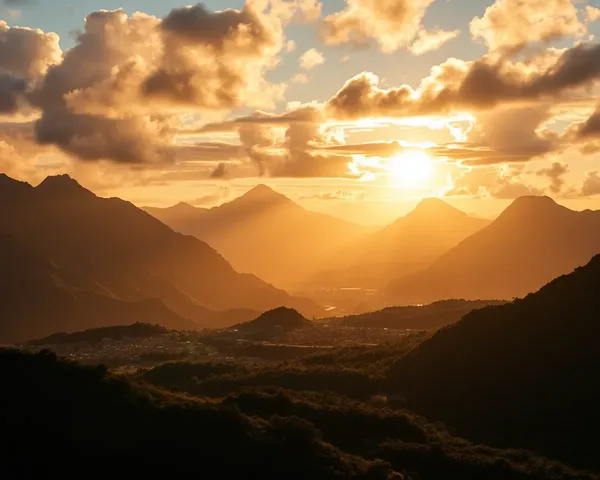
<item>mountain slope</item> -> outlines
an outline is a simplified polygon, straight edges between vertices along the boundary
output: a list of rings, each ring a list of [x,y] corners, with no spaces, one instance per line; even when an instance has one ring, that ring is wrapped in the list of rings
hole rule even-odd
[[[321,266],[337,249],[366,232],[364,228],[324,214],[308,211],[281,194],[264,185],[260,185],[233,201],[211,209],[199,209],[183,203],[167,209],[146,208],[148,212],[176,230],[202,239],[222,253],[238,271],[250,272],[278,285],[291,285],[319,270]]]
[[[462,321],[439,332],[396,363],[389,373],[390,384],[408,400],[410,406],[455,428],[457,433],[478,441],[506,447],[527,448],[582,467],[600,468],[600,462],[597,452],[597,433],[600,428],[600,378],[597,373],[600,366],[600,351],[597,346],[600,335],[600,256],[596,256],[589,264],[553,281],[536,293],[507,305],[487,308],[470,313]]]
[[[161,301],[151,299],[135,301],[125,301],[105,295],[96,291],[78,288],[67,275],[50,262],[39,255],[23,242],[10,235],[0,234],[0,304],[2,311],[0,322],[0,343],[15,343],[60,331],[73,331],[79,329],[146,321],[160,324],[170,328],[181,329],[195,329],[194,323],[177,315],[165,307]]]
[[[447,251],[469,236],[487,226],[487,221],[469,216],[465,213],[436,198],[432,198],[421,201],[414,210],[387,227],[360,240],[338,255],[336,262],[343,267],[325,272],[318,277],[321,283],[348,287],[381,288],[400,275],[417,272],[430,264]]]
[[[391,283],[386,290],[389,301],[398,304],[427,303],[438,300],[453,298],[477,299],[482,298],[499,298],[510,299],[525,295],[536,290],[554,278],[588,262],[595,254],[600,253],[600,212],[587,211],[576,212],[559,205],[547,197],[524,197],[517,200],[510,206],[491,224],[462,242],[441,257],[424,271],[402,278]]]
[[[307,319],[294,309],[282,307],[266,312],[253,320],[233,327],[236,331],[243,332],[272,331],[278,328],[285,332],[296,330],[313,326],[313,322]]]
[[[250,318],[248,310],[262,311],[283,305],[297,308],[308,315],[317,314],[322,310],[311,301],[293,297],[251,275],[238,274],[215,250],[199,240],[176,233],[156,219],[127,202],[116,198],[106,199],[97,197],[68,176],[49,177],[36,188],[5,177],[0,182],[12,186],[0,189],[0,228],[26,241],[43,257],[49,259],[70,275],[78,286],[123,300],[159,299],[169,308],[179,315],[205,325],[215,310],[237,310],[228,320],[229,325]]]
[[[321,320],[321,322],[349,327],[372,328],[382,328],[402,330],[408,329],[417,330],[425,330],[436,329],[457,322],[466,314],[474,310],[502,303],[497,301],[484,301],[446,300],[423,306],[390,307],[382,310],[363,314]]]

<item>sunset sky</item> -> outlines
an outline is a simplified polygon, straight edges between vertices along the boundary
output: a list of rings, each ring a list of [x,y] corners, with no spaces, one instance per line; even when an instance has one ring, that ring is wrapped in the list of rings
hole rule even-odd
[[[600,110],[596,111],[600,70],[600,2],[568,0],[304,0],[208,1],[190,8],[171,0],[2,1],[0,20],[0,171],[35,184],[49,174],[68,173],[101,196],[119,196],[140,205],[165,206],[184,201],[206,208],[232,199],[259,183],[266,183],[307,207],[363,223],[383,224],[406,212],[424,197],[437,196],[468,212],[489,218],[522,194],[549,195],[573,209],[600,209]]]

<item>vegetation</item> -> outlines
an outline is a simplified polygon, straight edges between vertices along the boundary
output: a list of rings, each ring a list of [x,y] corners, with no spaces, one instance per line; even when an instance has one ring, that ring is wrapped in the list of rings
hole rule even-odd
[[[478,300],[474,301],[464,300],[443,300],[428,305],[418,306],[390,307],[379,311],[327,320],[335,324],[350,327],[377,328],[385,328],[402,330],[409,329],[416,329],[420,330],[435,329],[457,322],[466,314],[471,311],[493,305],[501,304],[506,302],[495,300]]]
[[[167,391],[142,383],[111,375],[102,367],[86,367],[65,361],[46,351],[34,355],[4,349],[0,354],[0,371],[5,389],[12,394],[0,396],[0,426],[3,432],[0,443],[5,460],[0,465],[0,477],[9,478],[59,474],[63,477],[81,475],[81,464],[94,465],[93,477],[111,474],[142,476],[205,475],[216,471],[221,478],[356,479],[433,480],[451,478],[474,480],[495,478],[522,480],[592,480],[599,477],[575,470],[524,451],[505,451],[474,445],[465,440],[454,438],[441,425],[433,424],[415,414],[356,401],[332,392],[292,392],[277,388],[244,389],[238,393],[210,400]],[[244,374],[244,368],[237,365],[194,365],[194,374],[202,376]],[[170,370],[172,379],[190,364],[175,364],[162,367]]]
[[[345,478],[381,480],[398,477],[387,464],[350,455],[322,441],[312,424],[293,416],[272,416],[268,419],[251,418],[233,408],[169,393],[112,376],[103,367],[85,367],[58,360],[52,353],[25,354],[14,351],[0,351],[0,373],[5,393],[0,398],[0,446],[4,459],[0,464],[0,476],[4,478],[38,478],[44,476],[72,477],[81,475],[83,465],[93,469],[92,476],[97,477],[115,474],[172,478],[189,474],[203,476],[216,474],[222,478],[307,479]]]
[[[95,329],[91,329],[80,332],[70,333],[57,333],[41,339],[31,341],[28,345],[35,346],[67,344],[72,344],[86,342],[91,344],[100,342],[105,339],[112,340],[120,340],[126,338],[134,339],[151,337],[152,336],[167,333],[168,329],[159,325],[154,325],[143,323],[136,323],[134,324],[125,326],[105,327]]]
[[[598,408],[600,401],[600,378],[597,373],[600,362],[598,314],[600,307],[600,255],[587,265],[566,276],[558,278],[536,293],[504,306],[491,307],[468,314],[461,322],[441,330],[409,354],[395,362],[387,376],[387,390],[406,398],[410,407],[431,418],[442,420],[470,439],[502,447],[520,447],[530,449],[580,467],[600,469],[600,459],[596,448],[600,419]]]

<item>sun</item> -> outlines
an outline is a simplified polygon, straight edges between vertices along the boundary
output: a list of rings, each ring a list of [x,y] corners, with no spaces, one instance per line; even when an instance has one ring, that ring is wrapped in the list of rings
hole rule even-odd
[[[388,164],[388,172],[391,180],[396,186],[407,188],[418,188],[424,186],[432,177],[434,168],[430,157],[422,150],[407,150],[389,159]]]

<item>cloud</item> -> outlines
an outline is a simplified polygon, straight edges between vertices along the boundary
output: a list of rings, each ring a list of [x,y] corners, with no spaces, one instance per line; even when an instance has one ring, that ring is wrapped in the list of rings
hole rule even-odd
[[[587,196],[585,197],[594,196],[600,194],[600,176],[598,171],[591,171],[586,174],[583,184],[581,188],[581,196]]]
[[[185,203],[195,206],[202,206],[213,205],[221,201],[226,199],[230,196],[231,192],[230,187],[226,185],[221,185],[213,193],[195,199],[189,200]]]
[[[313,48],[305,52],[299,59],[300,67],[305,70],[311,70],[325,63],[325,58],[322,53]]]
[[[228,171],[228,164],[224,162],[220,162],[217,166],[211,173],[211,178],[218,179],[222,179],[227,177]]]
[[[45,33],[41,31],[23,27],[9,27],[6,22],[0,20],[0,70],[27,80],[36,80],[45,74],[50,66],[60,62],[62,52],[59,46],[59,36],[53,33]]]
[[[589,5],[585,7],[585,13],[586,21],[589,23],[594,22],[600,19],[600,9],[596,7],[590,6]]]
[[[588,86],[600,78],[600,44],[581,44],[560,52],[554,51],[527,62],[512,62],[507,60],[484,57],[470,63],[452,58],[433,68],[430,75],[424,79],[416,89],[408,85],[384,89],[379,86],[379,78],[372,73],[364,72],[349,80],[327,103],[328,116],[339,119],[357,119],[369,117],[403,117],[447,114],[453,111],[478,110],[490,109],[506,103],[527,104],[545,99],[557,99],[562,95],[575,89]]]
[[[9,74],[0,74],[0,113],[15,113],[26,108],[27,103],[26,98],[27,82],[23,78],[14,76]]]
[[[503,166],[499,167],[470,168],[453,181],[454,184],[452,189],[446,192],[446,196],[461,196],[466,195],[480,197],[489,197],[498,199],[511,200],[522,196],[535,195],[542,195],[545,191],[526,183],[522,176],[523,170],[518,166]]]
[[[470,27],[473,38],[482,40],[490,50],[502,54],[515,54],[532,43],[547,42],[570,36],[581,37],[587,32],[587,28],[579,17],[579,11],[574,0],[496,0],[494,4],[486,9],[485,13],[482,18],[477,17],[471,22]]]
[[[409,50],[415,55],[422,55],[439,49],[448,42],[456,38],[461,34],[460,30],[449,31],[443,30],[432,30],[430,31],[422,29],[413,43],[410,45]]]
[[[354,201],[363,200],[367,195],[363,192],[358,192],[346,190],[339,190],[335,191],[326,191],[311,195],[305,195],[298,198],[300,200],[315,200],[338,201]]]
[[[543,176],[548,178],[551,183],[549,189],[553,194],[557,194],[561,193],[565,184],[565,180],[564,177],[569,171],[568,165],[557,162],[554,162],[551,167],[539,170],[537,173],[538,176]]]
[[[346,0],[344,9],[325,18],[321,35],[327,44],[334,45],[348,43],[358,46],[363,46],[372,41],[377,43],[381,51],[389,53],[409,45],[415,38],[421,29],[423,17],[428,8],[435,0]]]
[[[0,113],[15,113],[24,111],[30,108],[27,98],[28,91],[44,76],[51,65],[60,62],[62,53],[58,44],[58,36],[54,34],[47,34],[39,30],[20,27],[10,28],[6,22],[0,21]]]
[[[320,2],[313,0],[248,0],[242,9],[212,12],[202,5],[173,9],[163,20],[143,13],[128,15],[122,10],[93,12],[86,17],[83,31],[77,34],[75,46],[62,55],[56,35],[19,27],[11,28],[0,21],[0,109],[4,112],[17,112],[27,108],[39,110],[40,114],[35,130],[40,145],[56,145],[66,153],[84,160],[94,161],[106,159],[121,163],[156,163],[173,161],[175,152],[185,151],[174,148],[178,114],[192,110],[228,110],[240,107],[272,106],[282,95],[284,86],[266,81],[265,73],[277,65],[279,55],[286,47],[284,25],[295,19],[307,21],[320,14]]]
[[[207,124],[198,129],[189,130],[186,134],[196,134],[237,132],[240,142],[248,157],[261,176],[298,178],[330,178],[357,177],[348,169],[353,160],[351,154],[341,151],[328,151],[327,147],[339,145],[330,131],[325,125],[325,119],[323,111],[320,107],[311,105],[301,105],[282,114],[259,112],[227,121]],[[276,131],[283,131],[283,138],[279,137]]]
[[[302,73],[294,75],[291,79],[291,82],[297,84],[305,84],[309,83],[310,79],[310,77],[303,73]]]

